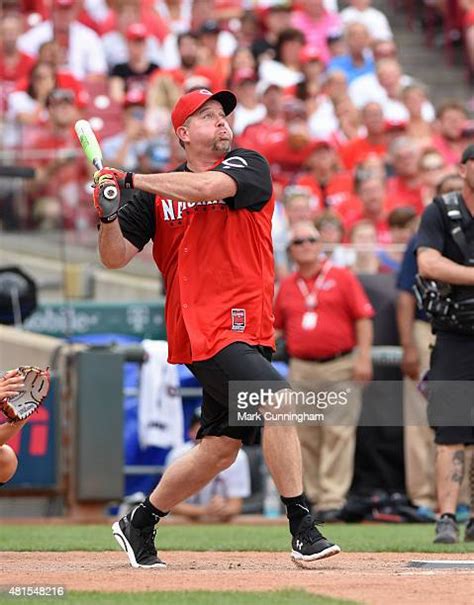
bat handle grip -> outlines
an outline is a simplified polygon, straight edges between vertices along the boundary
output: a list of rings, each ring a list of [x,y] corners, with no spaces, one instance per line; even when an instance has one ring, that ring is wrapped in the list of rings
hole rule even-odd
[[[118,188],[114,185],[107,185],[103,187],[103,194],[106,199],[110,201],[114,200],[118,195]],[[101,158],[96,158],[92,161],[94,165],[97,170],[101,170],[103,167],[103,162]]]

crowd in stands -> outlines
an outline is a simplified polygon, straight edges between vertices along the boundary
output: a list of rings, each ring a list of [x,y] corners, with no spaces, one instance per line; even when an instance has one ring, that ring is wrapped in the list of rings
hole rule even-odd
[[[232,88],[240,101],[232,118],[236,145],[256,149],[270,161],[277,200],[274,234],[279,277],[289,272],[286,252],[289,227],[299,219],[315,221],[334,250],[334,262],[349,266],[362,260],[338,245],[351,242],[404,244],[443,176],[455,173],[461,150],[474,139],[474,127],[464,104],[454,97],[434,108],[425,85],[404,72],[397,58],[397,48],[387,16],[366,0],[4,0],[0,21],[0,47],[2,163],[35,167],[35,177],[26,183],[20,203],[17,187],[2,185],[2,226],[7,229],[87,229],[96,221],[89,201],[91,168],[85,163],[72,130],[78,117],[90,119],[101,141],[106,163],[133,171],[167,171],[182,161],[182,152],[171,130],[170,111],[181,92],[199,88]],[[458,0],[459,25],[464,28],[467,56],[473,56],[473,0]],[[367,264],[377,271],[395,270],[398,262],[396,249],[393,257],[374,258]],[[447,14],[449,0],[439,0],[433,5],[440,15]]]

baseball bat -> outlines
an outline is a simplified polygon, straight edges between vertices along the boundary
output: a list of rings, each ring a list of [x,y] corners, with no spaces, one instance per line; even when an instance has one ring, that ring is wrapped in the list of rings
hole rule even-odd
[[[103,158],[99,143],[91,126],[87,120],[82,119],[75,122],[75,131],[84,152],[87,158],[94,166],[97,170],[101,170],[103,167]]]
[[[95,134],[89,122],[82,118],[75,123],[75,131],[84,152],[87,158],[94,166],[97,170],[101,170],[103,167],[103,158],[101,149]],[[109,200],[114,199],[118,194],[117,188],[111,185],[104,187],[104,196]]]

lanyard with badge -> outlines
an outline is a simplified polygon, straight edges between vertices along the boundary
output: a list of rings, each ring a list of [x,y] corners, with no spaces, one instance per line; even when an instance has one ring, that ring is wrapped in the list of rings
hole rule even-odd
[[[305,301],[306,310],[302,319],[302,330],[312,330],[316,328],[318,320],[318,314],[315,309],[318,307],[318,294],[322,289],[327,276],[331,267],[330,261],[326,261],[319,275],[314,281],[312,289],[310,290],[305,280],[301,278],[298,279],[296,283]]]

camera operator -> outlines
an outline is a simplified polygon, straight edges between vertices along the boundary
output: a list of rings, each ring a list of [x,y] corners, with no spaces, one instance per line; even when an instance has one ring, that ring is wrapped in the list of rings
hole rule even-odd
[[[440,517],[436,525],[435,543],[453,543],[459,541],[459,532],[454,515],[465,470],[465,458],[468,446],[474,446],[473,396],[469,381],[474,380],[474,145],[470,145],[463,150],[459,171],[463,181],[462,193],[449,193],[435,198],[423,213],[417,241],[417,256],[420,275],[418,279],[417,297],[427,312],[437,337],[431,358],[428,387],[429,395],[429,421],[435,432],[436,456],[436,484]],[[472,485],[471,480],[471,517],[465,531],[464,541],[474,541],[474,519]],[[474,471],[471,464],[471,478]]]

